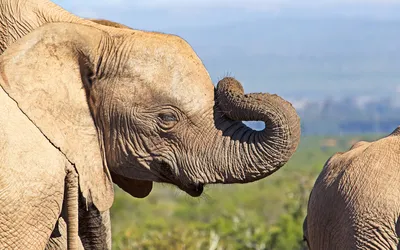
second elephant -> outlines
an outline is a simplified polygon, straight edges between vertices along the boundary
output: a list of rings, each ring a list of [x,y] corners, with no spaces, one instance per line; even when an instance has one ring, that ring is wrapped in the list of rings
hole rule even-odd
[[[400,126],[388,136],[373,142],[362,141],[355,144],[349,151],[335,154],[328,160],[316,181],[311,193],[308,206],[307,216],[304,222],[304,236],[311,250],[356,249],[399,249],[400,223],[400,192],[399,188],[400,178]]]

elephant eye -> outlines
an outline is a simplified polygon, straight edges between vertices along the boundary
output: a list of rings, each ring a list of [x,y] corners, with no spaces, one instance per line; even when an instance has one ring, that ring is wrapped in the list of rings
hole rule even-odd
[[[170,129],[177,123],[178,119],[173,113],[161,113],[163,114],[159,114],[159,119],[161,120],[160,125],[163,129]]]
[[[176,116],[171,113],[166,113],[168,114],[160,114],[160,118],[165,122],[173,122],[177,121],[177,120]]]

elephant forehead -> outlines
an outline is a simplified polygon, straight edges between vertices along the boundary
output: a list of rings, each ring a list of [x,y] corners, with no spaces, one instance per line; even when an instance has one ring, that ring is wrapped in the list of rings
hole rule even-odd
[[[181,75],[178,70],[169,76],[171,77],[161,77],[162,79],[150,82],[151,90],[154,98],[162,102],[161,97],[165,97],[166,102],[170,101],[185,111],[201,111],[209,109],[214,105],[214,87],[208,75],[204,76],[196,72],[191,75]]]
[[[214,97],[214,86],[208,73],[205,67],[199,58],[189,45],[181,40],[175,42],[165,41],[157,46],[151,44],[140,48],[135,49],[134,54],[127,64],[128,69],[124,72],[130,72],[141,79],[141,83],[150,87],[153,93],[157,93],[155,97],[162,95],[179,101],[183,105],[190,105],[190,109],[199,109],[208,108],[213,105]]]
[[[177,99],[182,101],[182,104],[189,104],[192,108],[195,104],[200,108],[206,107],[213,103],[214,99],[214,87],[208,73],[204,68],[204,71],[201,67],[196,70],[194,70],[188,74],[181,75],[181,72],[177,68],[173,73],[173,75],[170,80],[166,82],[169,92],[173,98]]]

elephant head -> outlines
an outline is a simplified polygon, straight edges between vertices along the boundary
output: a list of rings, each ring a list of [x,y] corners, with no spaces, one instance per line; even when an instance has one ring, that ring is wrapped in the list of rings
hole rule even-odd
[[[46,138],[65,155],[78,171],[81,190],[85,198],[93,201],[101,212],[112,204],[112,186],[110,180],[109,170],[114,181],[125,190],[137,197],[144,197],[151,192],[152,182],[171,183],[193,196],[200,196],[205,184],[220,183],[244,183],[256,181],[272,174],[288,161],[298,146],[300,135],[300,120],[292,105],[278,96],[263,93],[245,94],[240,83],[232,77],[223,78],[215,88],[205,67],[190,45],[178,36],[127,29],[100,28],[94,23],[88,25],[78,23],[50,23],[36,29],[11,45],[1,57],[2,87],[18,104],[20,108],[41,131]],[[261,131],[252,130],[241,121],[265,121],[265,128]]]

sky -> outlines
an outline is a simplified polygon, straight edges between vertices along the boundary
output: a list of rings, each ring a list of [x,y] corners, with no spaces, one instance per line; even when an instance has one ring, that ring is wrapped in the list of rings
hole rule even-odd
[[[399,76],[395,67],[400,66],[392,62],[400,55],[400,47],[395,41],[400,23],[400,0],[139,0],[54,0],[56,4],[81,17],[102,18],[119,22],[134,28],[176,34],[188,41],[204,62],[214,81],[229,73],[240,78],[246,90],[261,92],[266,91],[281,94],[285,97],[308,98],[322,97],[339,93],[340,87],[350,94],[358,93],[359,85],[363,85],[362,95],[375,94],[377,86],[381,94],[397,91],[400,85],[395,82]],[[309,64],[303,62],[303,57],[311,57]],[[271,63],[270,58],[276,58],[277,64]],[[386,85],[382,86],[382,81],[387,81]],[[354,74],[347,72],[351,68]],[[338,75],[333,80],[331,75]],[[371,76],[374,70],[377,74]]]
[[[149,29],[156,30],[171,27],[204,26],[211,25],[232,23],[257,19],[261,16],[276,17],[285,17],[295,16],[310,17],[327,16],[362,17],[375,19],[400,18],[397,11],[400,6],[400,0],[280,0],[94,0],[55,0],[54,2],[75,14],[86,17],[112,19],[117,21],[122,20],[127,24],[144,29]]]

